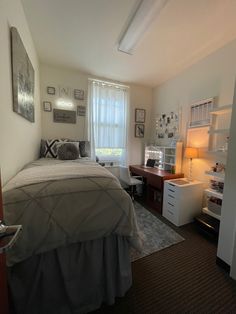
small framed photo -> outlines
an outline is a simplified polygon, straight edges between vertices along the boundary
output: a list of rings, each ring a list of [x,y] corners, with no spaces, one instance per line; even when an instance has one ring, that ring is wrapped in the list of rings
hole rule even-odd
[[[45,101],[43,103],[43,110],[49,112],[53,111],[52,110],[52,106],[51,102]]]
[[[86,116],[86,107],[84,106],[77,106],[77,115],[80,116]]]
[[[47,89],[47,94],[51,95],[55,95],[56,89],[55,91],[55,87],[48,86]]]
[[[84,100],[84,90],[76,89],[74,89],[74,98],[77,100]]]
[[[142,123],[146,122],[145,121],[145,117],[146,111],[145,109],[135,109],[135,122]]]
[[[145,128],[144,124],[135,124],[135,137],[142,138],[144,137],[144,128]]]

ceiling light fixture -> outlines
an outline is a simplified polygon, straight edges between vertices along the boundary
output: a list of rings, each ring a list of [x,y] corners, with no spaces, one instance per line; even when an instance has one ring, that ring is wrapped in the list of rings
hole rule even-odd
[[[136,10],[129,20],[127,27],[122,35],[118,45],[118,50],[128,54],[132,54],[134,48],[143,35],[150,25],[153,20],[160,12],[166,4],[168,0],[141,0],[138,5]]]

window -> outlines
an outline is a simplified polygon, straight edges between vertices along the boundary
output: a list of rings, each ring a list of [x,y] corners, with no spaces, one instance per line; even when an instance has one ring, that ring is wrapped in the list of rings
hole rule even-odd
[[[127,137],[127,117],[128,95],[128,89],[120,85],[94,80],[90,81],[90,120],[91,142],[94,141],[95,155],[102,161],[107,161],[114,162],[118,164],[125,164],[126,159]]]

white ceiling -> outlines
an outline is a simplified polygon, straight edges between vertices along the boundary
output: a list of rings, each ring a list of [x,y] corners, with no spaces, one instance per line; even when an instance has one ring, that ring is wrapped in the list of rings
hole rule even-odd
[[[97,76],[129,83],[135,83],[144,85],[155,86],[174,76],[187,67],[236,38],[236,0],[170,0],[146,32],[136,48],[132,56],[117,51],[117,42],[137,0],[22,0],[23,5],[40,60],[44,63],[72,68]]]

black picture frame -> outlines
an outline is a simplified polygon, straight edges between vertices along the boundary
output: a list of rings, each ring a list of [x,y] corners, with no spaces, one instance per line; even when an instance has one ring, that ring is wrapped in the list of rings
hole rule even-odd
[[[135,124],[135,137],[139,138],[143,138],[144,137],[145,125],[143,124]]]
[[[51,112],[52,110],[52,106],[51,102],[47,101],[44,101],[43,104],[43,110],[47,112]]]
[[[47,88],[47,94],[51,95],[55,95],[56,92],[55,87],[49,86]]]

